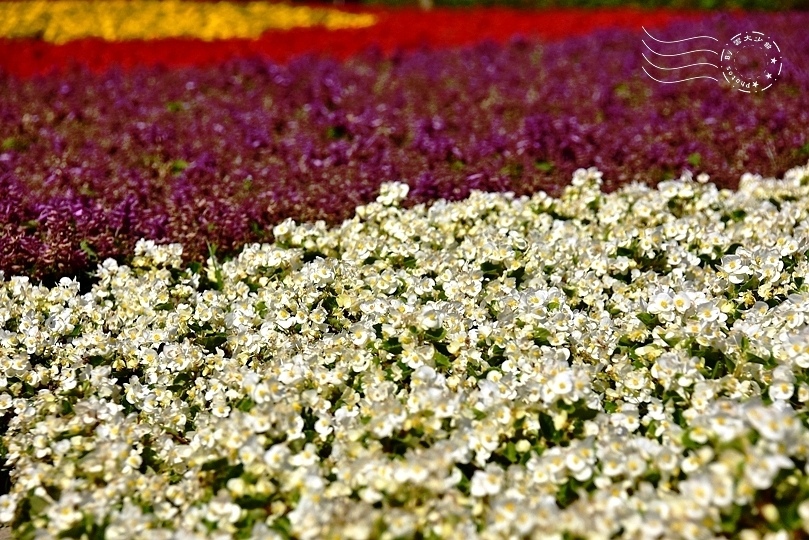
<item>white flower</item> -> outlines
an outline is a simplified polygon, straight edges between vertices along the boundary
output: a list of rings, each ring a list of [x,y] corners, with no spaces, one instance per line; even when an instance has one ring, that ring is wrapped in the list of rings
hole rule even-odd
[[[744,264],[742,258],[738,255],[732,254],[730,255],[725,255],[722,259],[722,264],[719,268],[728,275],[728,280],[732,283],[739,284],[745,281],[752,271],[748,266]]]
[[[440,327],[442,323],[442,317],[441,313],[434,309],[426,308],[421,312],[420,317],[420,322],[422,327],[426,329],[436,329]]]
[[[798,427],[798,423],[794,416],[794,412],[788,404],[782,401],[776,401],[774,404],[768,407],[758,402],[749,402],[744,406],[745,418],[764,438],[774,441],[781,441],[791,432]]]
[[[324,438],[334,431],[334,430],[328,417],[321,417],[315,422],[314,427],[315,431],[323,438]]]
[[[602,473],[608,477],[613,477],[618,476],[624,473],[626,465],[626,461],[624,456],[616,453],[610,453],[601,459]]]
[[[380,193],[376,200],[376,202],[385,206],[389,206],[397,204],[406,198],[409,191],[409,185],[399,182],[385,182],[380,187]]]
[[[794,386],[792,382],[781,380],[774,380],[768,391],[769,396],[773,401],[780,400],[786,401],[790,399],[794,392]]]
[[[722,313],[718,306],[711,302],[701,302],[696,307],[697,315],[702,323],[718,321],[723,322],[728,316]]]
[[[675,308],[675,306],[672,298],[668,293],[662,292],[664,293],[659,293],[652,297],[649,303],[648,308],[649,313],[655,314],[666,313]]]
[[[407,536],[413,532],[417,524],[416,518],[413,515],[398,508],[393,508],[386,512],[384,517],[388,527],[388,532],[395,537]]]
[[[286,466],[288,458],[291,452],[290,451],[286,444],[280,443],[275,445],[274,445],[265,452],[264,457],[264,461],[271,470],[278,470],[283,468]]]
[[[214,499],[208,504],[209,516],[214,519],[209,519],[209,521],[216,522],[222,520],[228,523],[236,523],[240,518],[242,510],[238,505],[232,502]]]
[[[8,494],[0,496],[0,523],[11,523],[14,519],[17,506],[15,499],[11,495]]]
[[[675,310],[680,313],[684,313],[691,307],[692,303],[690,298],[688,294],[681,292],[677,292],[672,299],[672,303]]]
[[[565,458],[565,464],[570,471],[575,472],[581,471],[583,469],[588,465],[587,461],[577,452],[573,451],[568,453]]]
[[[716,414],[708,417],[709,426],[716,434],[719,440],[723,442],[728,442],[734,439],[740,435],[745,431],[745,426],[743,420],[724,414]]]
[[[492,465],[488,465],[485,470],[478,470],[474,473],[470,483],[470,494],[474,497],[482,498],[488,495],[495,495],[500,492],[503,479],[502,470]]]
[[[564,370],[557,374],[550,380],[548,384],[550,391],[557,396],[564,396],[573,391],[573,380],[571,372],[568,370]]]
[[[289,464],[295,467],[304,467],[312,465],[319,460],[317,453],[317,447],[311,443],[307,443],[303,450],[302,450],[296,454],[291,455],[288,459]]]
[[[720,508],[725,508],[732,504],[734,497],[734,481],[730,471],[725,468],[721,472],[712,476],[713,500],[713,504]]]
[[[366,344],[373,339],[374,335],[372,331],[365,325],[360,323],[356,323],[351,326],[350,330],[352,334],[352,343],[358,347],[365,347]]]
[[[703,508],[709,506],[714,496],[714,489],[710,478],[704,475],[699,475],[679,483],[680,493],[687,499],[694,502]]]
[[[643,457],[636,453],[632,453],[627,457],[625,468],[627,473],[631,478],[635,478],[645,473],[647,468],[647,462]]]
[[[801,520],[801,526],[804,531],[809,535],[809,499],[802,501],[798,506],[798,514]]]
[[[296,318],[294,314],[290,312],[287,308],[283,307],[276,312],[276,322],[278,326],[285,330],[289,329],[297,323]]]
[[[788,458],[784,456],[776,454],[777,455],[757,456],[751,456],[745,464],[744,475],[745,479],[755,488],[759,490],[764,490],[770,488],[775,477],[781,469],[788,469],[794,467],[794,463]]]
[[[46,512],[52,526],[58,531],[63,531],[68,529],[83,518],[82,513],[75,508],[73,504],[59,503],[48,508]]]

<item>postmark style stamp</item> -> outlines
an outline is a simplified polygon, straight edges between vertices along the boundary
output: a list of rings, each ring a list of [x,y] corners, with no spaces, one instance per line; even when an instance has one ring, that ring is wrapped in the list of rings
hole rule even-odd
[[[694,48],[686,51],[674,52],[672,48],[678,51],[682,48],[681,44],[695,40],[711,40],[717,44],[721,41],[715,37],[706,35],[689,37],[677,40],[666,41],[655,38],[643,27],[648,37],[656,43],[654,49],[645,40],[641,41],[648,51],[656,56],[658,64],[652,62],[645,52],[641,54],[653,73],[648,72],[645,65],[641,67],[645,74],[655,81],[666,84],[672,84],[697,79],[710,79],[720,83],[719,72],[732,89],[747,93],[761,92],[770,88],[781,75],[783,67],[783,54],[776,41],[762,32],[752,31],[741,32],[732,37],[724,46],[720,52],[712,48]],[[707,60],[714,58],[708,55],[717,55],[719,62],[715,63]],[[668,53],[657,50],[669,49]],[[661,63],[669,65],[657,65]]]
[[[775,41],[761,32],[750,31],[737,34],[732,37],[722,50],[720,58],[723,77],[736,89],[743,92],[759,92],[770,88],[781,74],[783,66],[783,59],[780,48]]]

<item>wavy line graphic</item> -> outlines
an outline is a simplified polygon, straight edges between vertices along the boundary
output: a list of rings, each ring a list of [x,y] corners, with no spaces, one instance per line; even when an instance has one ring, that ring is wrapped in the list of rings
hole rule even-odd
[[[670,71],[671,70],[682,69],[687,67],[691,67],[701,65],[706,65],[711,66],[718,69],[717,65],[707,62],[700,62],[683,66],[673,68],[669,68],[658,66],[649,60],[643,52],[642,54],[643,58],[652,66],[658,69]]]
[[[672,67],[668,67],[660,66],[651,61],[649,57],[642,51],[642,56],[646,63],[654,68],[663,72],[668,72],[700,66],[709,66],[715,69],[720,69],[716,64],[705,61],[696,62]],[[644,39],[640,39],[644,46],[653,54],[660,57],[674,58],[700,52],[708,53],[712,53],[719,56],[719,52],[711,49],[696,49],[683,52],[667,54],[653,49]],[[648,77],[657,82],[665,84],[674,84],[699,79],[710,79],[716,82],[720,82],[717,78],[706,75],[699,75],[691,77],[683,77],[676,80],[663,80],[652,76],[645,66],[642,66],[643,71]],[[667,45],[687,42],[692,40],[705,39],[710,39],[718,42],[719,40],[712,36],[703,35],[674,40],[662,40],[657,38],[650,34],[646,28],[642,27],[643,30],[650,39],[662,44]],[[687,73],[678,72],[683,76]]]
[[[717,38],[710,36],[697,36],[683,39],[679,40],[667,41],[658,39],[653,36],[642,26],[643,31],[652,39],[658,42],[667,44],[678,43],[690,40],[696,39],[700,39],[704,38],[711,39],[718,42],[719,41]]]
[[[644,45],[653,53],[657,55],[662,56],[669,57],[680,56],[697,52],[710,52],[714,54],[719,55],[717,51],[706,49],[698,49],[684,52],[680,53],[670,54],[665,54],[659,53],[653,49],[643,40],[641,40]]]
[[[681,79],[674,81],[665,81],[657,79],[649,74],[642,65],[643,72],[652,79],[658,82],[666,84],[672,84],[692,80],[705,78],[706,79],[710,79],[719,82],[716,78],[708,76],[698,76],[689,78]]]

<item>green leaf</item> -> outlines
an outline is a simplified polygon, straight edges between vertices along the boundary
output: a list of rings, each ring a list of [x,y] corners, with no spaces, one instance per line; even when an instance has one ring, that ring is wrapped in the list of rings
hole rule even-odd
[[[436,366],[441,368],[448,369],[451,367],[452,363],[450,358],[436,350],[435,349],[433,359]]]
[[[435,342],[440,342],[445,337],[447,332],[444,328],[441,327],[433,329],[429,329],[424,332],[424,336],[428,341]]]
[[[403,350],[401,343],[397,337],[391,337],[384,341],[381,346],[383,350],[395,355],[397,354],[401,354]]]
[[[557,500],[561,508],[565,508],[574,502],[579,498],[571,486],[572,481],[569,481],[560,487],[557,493]]]
[[[33,495],[28,498],[29,503],[31,512],[36,515],[40,514],[49,506],[50,506],[47,500],[43,498],[36,495]]]
[[[503,455],[512,464],[518,462],[518,456],[516,446],[513,442],[509,441],[506,445]]]
[[[292,538],[291,529],[291,524],[289,518],[285,516],[282,516],[274,521],[272,525],[268,527],[274,531],[280,534],[285,540],[289,540]]]
[[[89,357],[88,356],[87,363],[88,363],[93,366],[96,367],[104,364],[107,363],[107,359],[103,356],[98,355],[94,355]]]
[[[215,493],[225,486],[228,480],[241,476],[244,472],[244,467],[241,463],[236,465],[224,467],[223,469],[217,469],[214,473],[214,479],[212,483],[213,492]]]
[[[501,263],[487,262],[481,263],[481,272],[483,273],[484,279],[495,279],[501,275],[505,269],[504,265]]]
[[[745,361],[749,362],[761,364],[766,368],[770,369],[774,368],[777,364],[772,357],[766,358],[766,359],[756,355],[750,352],[745,352]]]
[[[157,454],[154,449],[150,446],[145,446],[141,454],[142,460],[140,469],[142,473],[146,473],[149,467],[154,470],[158,470],[160,463],[158,459]]]
[[[184,103],[179,101],[170,101],[166,103],[166,110],[169,112],[177,112],[181,111],[184,107]]]
[[[175,160],[171,162],[171,172],[175,175],[179,175],[183,171],[189,167],[189,163],[185,160],[179,159],[180,160]]]
[[[654,328],[658,323],[658,319],[656,315],[649,313],[640,313],[635,316],[648,327],[646,328]]]
[[[525,278],[526,271],[524,267],[520,267],[512,271],[508,274],[508,277],[515,279],[516,285],[519,287],[523,282]]]
[[[576,289],[573,287],[567,285],[563,285],[562,289],[566,296],[570,299],[574,298],[576,295]]]
[[[254,407],[255,403],[251,398],[245,396],[245,397],[241,398],[237,403],[236,401],[235,407],[239,410],[243,412],[249,412]]]
[[[546,440],[554,441],[557,437],[554,425],[553,420],[550,416],[544,413],[539,413],[539,419],[541,431],[543,435]]]
[[[726,356],[724,356],[724,360],[726,373],[730,374],[734,374],[736,369],[736,363],[730,357]]]
[[[737,222],[741,221],[746,217],[747,213],[746,211],[741,209],[737,209],[726,214],[729,220],[734,221],[732,222]]]
[[[739,289],[739,292],[744,292],[758,287],[760,283],[757,276],[753,276],[745,282]]]
[[[539,346],[545,345],[546,346],[550,346],[549,338],[551,337],[551,332],[547,329],[543,327],[537,327],[532,334],[532,338],[535,344]]]
[[[64,399],[61,404],[61,408],[63,416],[64,415],[73,414],[74,412],[73,404],[70,400]]]
[[[346,127],[342,125],[338,125],[336,126],[331,126],[327,128],[326,134],[329,139],[339,139],[346,138],[350,135]]]
[[[201,471],[210,471],[220,469],[228,465],[228,459],[224,457],[208,461],[201,466]]]
[[[695,450],[703,446],[702,444],[698,442],[693,440],[690,435],[692,429],[687,429],[682,436],[682,444],[686,449]]]
[[[579,402],[575,405],[579,405],[570,413],[569,412],[569,417],[576,419],[586,420],[590,420],[594,418],[598,415],[599,411],[595,409],[588,408]]]
[[[732,504],[730,509],[723,512],[721,516],[721,531],[730,534],[738,533],[738,523],[744,514],[749,515],[742,507],[735,504]]]
[[[88,240],[80,240],[80,248],[87,256],[88,260],[93,261],[97,261],[98,257],[96,252],[95,252],[87,241]]]
[[[554,169],[554,165],[552,162],[544,161],[538,161],[534,163],[535,169],[546,173],[550,172]]]
[[[214,333],[196,338],[196,342],[210,353],[214,353],[217,347],[220,347],[227,342],[227,334],[220,332],[218,333]]]
[[[190,382],[192,378],[190,374],[186,372],[182,372],[177,374],[173,380],[173,385],[180,386],[185,386]]]
[[[77,337],[81,335],[83,331],[83,329],[82,325],[75,325],[73,329],[70,333],[65,335],[65,337]]]
[[[240,497],[235,500],[236,504],[245,509],[249,510],[266,507],[270,502],[272,498],[272,495],[252,495],[250,496],[246,496]]]
[[[23,151],[28,148],[28,144],[24,141],[18,138],[13,137],[9,137],[4,139],[0,145],[0,149],[4,151],[8,150]]]

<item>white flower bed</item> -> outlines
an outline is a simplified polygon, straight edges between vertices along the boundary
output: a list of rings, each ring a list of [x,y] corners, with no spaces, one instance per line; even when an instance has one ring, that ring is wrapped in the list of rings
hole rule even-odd
[[[0,522],[11,523],[21,538],[105,533],[105,538],[577,538],[704,538],[741,533],[741,538],[788,538],[783,530],[809,531],[808,425],[809,274],[809,167],[770,181],[747,175],[736,193],[685,177],[651,189],[635,184],[610,195],[600,193],[600,173],[581,169],[560,199],[475,193],[466,201],[401,210],[406,185],[386,184],[379,198],[337,229],[286,222],[275,228],[276,245],[248,245],[236,260],[181,269],[180,247],[141,242],[131,268],[105,261],[91,292],[80,295],[78,283],[65,279],[51,290],[15,276],[0,283],[0,408],[9,427],[2,441],[12,470],[12,493],[0,498]]]

